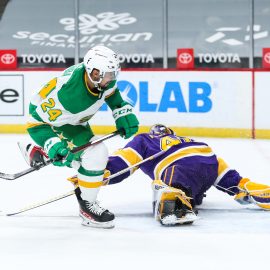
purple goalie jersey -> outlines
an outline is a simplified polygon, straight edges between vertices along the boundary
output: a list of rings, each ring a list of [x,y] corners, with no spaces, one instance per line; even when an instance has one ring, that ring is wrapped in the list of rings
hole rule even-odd
[[[155,159],[143,163],[139,168],[153,180],[160,179],[168,185],[174,187],[183,189],[194,198],[196,204],[201,203],[205,191],[211,187],[217,178],[218,174],[218,162],[216,156],[210,147],[206,143],[198,142],[188,138],[171,135],[155,136],[148,134],[141,134],[134,137],[124,148],[117,151],[110,157],[106,168],[113,174],[125,168],[135,164],[165,149],[165,153]],[[109,184],[114,184],[120,182],[135,171],[131,171],[121,175],[110,180]]]
[[[116,173],[141,161],[163,150],[166,150],[162,155],[155,159],[150,160],[144,163],[138,168],[111,179],[108,184],[113,184],[118,183],[125,179],[137,169],[141,169],[151,180],[159,179],[170,186],[184,190],[187,194],[193,198],[193,205],[201,204],[205,192],[213,185],[217,188],[231,195],[237,194],[238,190],[237,186],[242,177],[238,173],[235,169],[230,169],[223,159],[217,157],[210,147],[205,143],[201,142],[197,142],[191,139],[174,135],[169,135],[157,136],[146,133],[138,135],[123,148],[115,152],[110,157],[106,169],[112,174]]]

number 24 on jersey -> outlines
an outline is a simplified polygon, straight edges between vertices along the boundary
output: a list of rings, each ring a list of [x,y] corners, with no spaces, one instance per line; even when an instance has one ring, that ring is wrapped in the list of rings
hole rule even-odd
[[[59,109],[54,109],[55,105],[55,102],[53,98],[49,98],[48,101],[49,102],[43,102],[41,105],[41,109],[42,107],[43,112],[47,112],[49,116],[49,120],[52,122],[56,120],[61,114],[62,116],[62,111]]]

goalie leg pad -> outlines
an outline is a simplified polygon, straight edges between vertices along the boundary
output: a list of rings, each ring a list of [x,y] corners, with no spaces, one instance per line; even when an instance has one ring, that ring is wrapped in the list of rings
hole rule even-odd
[[[187,196],[181,189],[177,189],[166,185],[165,183],[160,180],[154,180],[152,184],[153,190],[153,204],[155,219],[163,225],[171,225],[193,223],[193,221],[197,219],[197,217],[193,210],[190,202],[191,198]]]
[[[239,183],[238,187],[240,191],[235,197],[234,199],[238,202],[242,204],[246,204],[251,203],[256,205],[266,210],[270,210],[270,186],[264,184],[260,184],[253,182],[246,178],[243,178]]]

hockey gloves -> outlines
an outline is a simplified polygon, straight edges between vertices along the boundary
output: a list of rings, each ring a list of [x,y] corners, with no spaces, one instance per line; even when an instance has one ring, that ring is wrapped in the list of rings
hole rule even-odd
[[[47,140],[44,145],[44,149],[47,154],[48,154],[49,158],[54,160],[53,165],[63,167],[61,166],[66,166],[71,167],[71,164],[74,159],[75,155],[69,151],[64,142],[62,142],[59,138],[55,137],[54,137]]]
[[[238,186],[239,189],[239,193],[234,198],[238,203],[243,204],[249,204],[251,203],[256,205],[266,210],[270,210],[270,186],[264,184],[260,184],[253,182],[246,178],[242,178]]]
[[[48,160],[48,156],[43,149],[39,146],[35,145],[31,143],[27,144],[26,146],[19,143],[19,146],[21,150],[27,164],[34,168],[38,168],[37,169],[44,165],[46,165],[46,163]]]
[[[116,128],[120,131],[120,135],[126,139],[130,138],[130,137],[136,133],[137,133],[138,129],[139,122],[137,118],[133,112],[133,108],[130,104],[126,102],[122,102],[120,106],[121,107],[116,108],[111,112],[113,112],[113,116],[115,120],[116,124]]]

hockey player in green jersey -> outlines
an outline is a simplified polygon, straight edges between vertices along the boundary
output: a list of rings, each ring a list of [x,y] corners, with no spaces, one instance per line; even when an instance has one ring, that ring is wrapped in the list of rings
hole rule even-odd
[[[132,110],[132,106],[123,100],[117,87],[116,79],[120,69],[120,67],[117,55],[109,48],[102,46],[95,46],[87,52],[84,58],[84,62],[70,67],[64,71],[62,75],[51,80],[40,90],[35,94],[31,100],[29,109],[30,117],[28,124],[27,130],[33,140],[44,149],[50,159],[54,159],[60,157],[65,157],[60,161],[53,162],[57,166],[66,166],[75,168],[78,172],[78,181],[82,194],[80,203],[80,215],[83,220],[82,224],[87,226],[107,228],[113,227],[114,215],[100,206],[96,200],[99,189],[102,185],[103,175],[108,159],[108,152],[106,147],[102,142],[74,155],[69,151],[73,148],[82,145],[90,141],[94,135],[88,122],[104,103],[105,101],[111,109],[117,128],[121,133],[124,138],[128,138],[137,132],[139,123]]]

